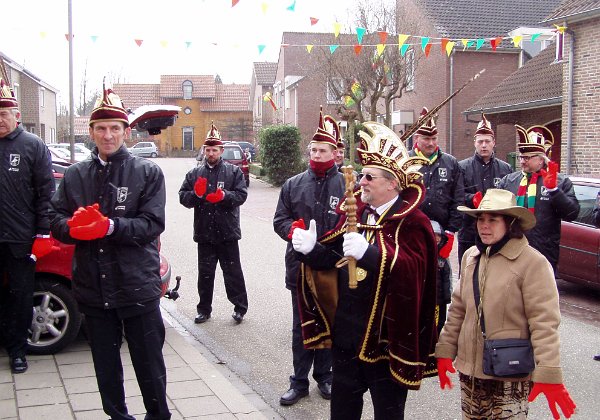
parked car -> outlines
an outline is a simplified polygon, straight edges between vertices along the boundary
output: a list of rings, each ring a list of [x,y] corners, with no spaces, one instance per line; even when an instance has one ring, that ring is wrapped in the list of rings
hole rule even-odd
[[[74,144],[74,160],[77,162],[87,159],[91,155],[91,150],[80,144]],[[70,160],[70,143],[50,143],[46,145],[50,150],[58,149],[66,152],[69,160]]]
[[[222,156],[223,160],[239,167],[243,173],[246,184],[246,186],[249,186],[249,165],[243,151],[240,146],[235,143],[231,142],[225,142],[223,146],[224,150]],[[200,165],[204,158],[204,145],[200,150],[197,157],[198,165]]]
[[[600,229],[594,226],[592,213],[597,196],[600,189],[600,179],[576,177],[569,177],[574,185],[575,193],[580,205],[580,211],[578,217],[572,222],[562,222],[559,260],[557,277],[567,281],[594,287],[600,289]]]
[[[137,142],[135,145],[128,149],[131,154],[135,156],[146,157],[150,157],[154,158],[158,157],[158,149],[155,143],[146,141],[142,142]]]
[[[237,144],[241,147],[244,152],[245,152],[248,148],[251,155],[251,160],[255,162],[256,156],[256,150],[255,146],[251,143],[246,141],[234,141],[231,143],[235,143]]]

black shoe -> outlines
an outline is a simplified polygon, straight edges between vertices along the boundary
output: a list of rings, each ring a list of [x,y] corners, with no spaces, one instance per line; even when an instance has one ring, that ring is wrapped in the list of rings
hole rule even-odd
[[[12,373],[16,374],[23,373],[28,369],[28,364],[25,357],[23,356],[21,357],[15,357],[10,359],[10,365]]]
[[[323,383],[318,383],[318,385],[317,386],[320,394],[324,399],[329,400],[331,399],[331,384],[326,382],[321,382]]]
[[[596,361],[600,361],[600,354],[596,355],[592,358]]]
[[[243,321],[244,314],[241,313],[237,311],[234,311],[232,315],[232,317],[238,325],[239,324]]]
[[[280,404],[285,406],[289,406],[293,405],[298,402],[302,398],[308,396],[309,392],[308,390],[297,390],[291,387],[280,399]]]
[[[210,319],[211,315],[209,314],[206,315],[202,313],[200,313],[195,317],[194,322],[197,324],[203,323]]]

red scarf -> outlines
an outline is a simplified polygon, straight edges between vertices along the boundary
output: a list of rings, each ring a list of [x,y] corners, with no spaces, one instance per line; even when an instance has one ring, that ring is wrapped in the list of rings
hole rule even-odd
[[[319,162],[312,160],[310,160],[310,166],[313,171],[319,178],[324,177],[325,177],[326,172],[335,164],[334,159],[332,159],[332,160],[324,162],[320,161]]]

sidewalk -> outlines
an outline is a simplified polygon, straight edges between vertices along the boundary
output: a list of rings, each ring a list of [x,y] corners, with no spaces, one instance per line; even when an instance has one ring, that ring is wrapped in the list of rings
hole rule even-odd
[[[34,420],[49,419],[106,420],[108,416],[103,412],[96,382],[90,349],[86,341],[80,337],[76,342],[58,354],[51,356],[28,355],[29,370],[23,374],[13,375],[10,370],[8,358],[5,352],[0,356],[0,419]],[[236,378],[228,379],[199,351],[200,344],[187,334],[164,310],[166,339],[163,351],[167,368],[167,394],[173,420],[184,419],[271,419],[275,413],[253,391]],[[125,341],[122,348],[126,396],[129,413],[139,419],[144,417],[145,411]],[[264,413],[255,407],[250,399],[260,406]],[[237,379],[240,383],[237,388],[232,381]]]

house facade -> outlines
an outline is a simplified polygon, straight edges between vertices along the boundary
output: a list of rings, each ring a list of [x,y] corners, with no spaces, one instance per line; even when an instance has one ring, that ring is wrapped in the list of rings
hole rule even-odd
[[[254,62],[250,88],[250,104],[253,114],[253,121],[254,131],[256,134],[265,126],[273,124],[274,118],[274,109],[270,102],[264,99],[266,94],[272,96],[277,72],[277,62]]]
[[[57,142],[57,89],[53,87],[29,71],[6,56],[0,53],[0,58],[4,64],[8,74],[10,84],[19,103],[21,115],[21,123],[26,130],[37,135],[47,143],[52,143]]]

